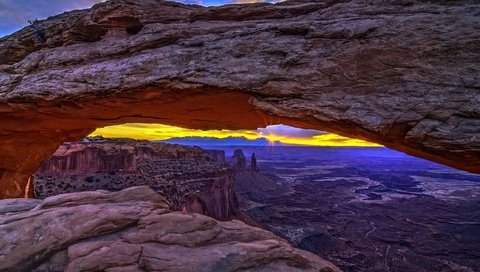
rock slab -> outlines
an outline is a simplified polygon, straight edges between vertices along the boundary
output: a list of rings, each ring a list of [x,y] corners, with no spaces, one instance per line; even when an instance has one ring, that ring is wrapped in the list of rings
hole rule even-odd
[[[203,215],[191,213],[170,212],[169,204],[165,199],[147,186],[130,187],[119,192],[95,191],[66,194],[46,198],[42,201],[31,199],[12,199],[0,201],[0,271],[33,271],[37,272],[70,271],[178,271],[186,272],[193,271],[319,271],[331,272],[340,271],[335,266],[315,255],[295,248],[282,239],[265,230],[249,226],[239,221],[220,222]]]

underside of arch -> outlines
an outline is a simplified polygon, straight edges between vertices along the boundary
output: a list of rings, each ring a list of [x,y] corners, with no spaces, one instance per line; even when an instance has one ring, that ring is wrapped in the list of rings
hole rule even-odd
[[[29,176],[51,155],[62,142],[76,140],[87,135],[98,127],[129,122],[160,123],[200,129],[252,129],[278,123],[330,131],[341,135],[383,144],[388,147],[464,170],[480,173],[480,46],[479,20],[480,5],[474,1],[428,4],[418,1],[389,1],[379,4],[374,1],[290,1],[278,4],[233,5],[209,8],[156,1],[112,0],[95,6],[91,9],[62,14],[37,23],[37,29],[29,27],[0,40],[0,198],[22,196]],[[38,28],[42,31],[44,39],[38,39]]]

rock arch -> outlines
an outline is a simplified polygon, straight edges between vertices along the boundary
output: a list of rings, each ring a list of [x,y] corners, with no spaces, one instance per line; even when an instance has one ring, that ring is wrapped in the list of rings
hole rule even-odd
[[[254,128],[275,123],[282,123],[307,128],[314,128],[380,143],[388,147],[468,171],[480,173],[480,31],[480,4],[475,0],[431,3],[398,0],[384,1],[362,0],[340,1],[336,0],[316,1],[295,0],[277,4],[230,5],[212,8],[157,1],[112,0],[85,10],[69,12],[36,23],[36,29],[27,27],[12,35],[0,39],[0,198],[22,196],[29,176],[62,142],[81,138],[98,127],[129,122],[153,122],[205,129],[222,128]],[[40,29],[45,39],[35,38]]]

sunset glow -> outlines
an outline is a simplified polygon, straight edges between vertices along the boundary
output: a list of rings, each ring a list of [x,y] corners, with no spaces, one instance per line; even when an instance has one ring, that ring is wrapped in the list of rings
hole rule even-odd
[[[157,124],[139,124],[134,123],[130,124],[126,124],[106,127],[97,129],[91,136],[100,135],[111,138],[128,138],[152,140],[167,140],[172,138],[193,137],[212,137],[221,139],[229,137],[244,137],[249,140],[264,138],[273,144],[279,142],[284,144],[318,146],[347,146],[380,147],[380,145],[356,139],[347,138],[335,134],[312,130],[304,130],[283,125],[269,126],[266,128],[260,128],[256,130],[206,130],[188,129],[179,127]]]

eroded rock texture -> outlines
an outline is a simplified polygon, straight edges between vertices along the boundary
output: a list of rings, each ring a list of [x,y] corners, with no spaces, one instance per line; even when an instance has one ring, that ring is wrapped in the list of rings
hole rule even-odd
[[[0,201],[0,271],[7,271],[148,271],[319,271],[339,271],[335,266],[313,254],[293,248],[287,242],[267,231],[249,226],[239,221],[219,222],[211,218],[197,214],[184,214],[177,212],[170,212],[167,201],[147,186],[129,188],[118,192],[96,191],[67,194],[50,197],[42,201],[33,199],[13,199]]]
[[[361,0],[289,1],[278,4],[233,5],[211,8],[158,1],[113,0],[93,6],[90,10],[75,11],[50,18],[0,40],[0,197],[22,196],[27,179],[48,156],[52,154],[62,141],[78,139],[93,131],[96,127],[127,122],[156,122],[195,128],[254,128],[276,123],[281,123],[324,130],[376,142],[407,153],[473,172],[480,172],[480,7],[479,1]]]
[[[172,210],[194,212],[206,215],[219,220],[226,220],[242,218],[234,188],[234,175],[230,167],[226,164],[224,151],[218,150],[204,150],[198,147],[192,147],[162,143],[153,143],[149,141],[138,141],[130,139],[103,139],[96,141],[86,140],[62,144],[56,152],[36,171],[31,180],[33,184],[36,198],[43,198],[64,193],[99,190],[117,191],[132,186],[147,185],[167,199],[171,204]]]

